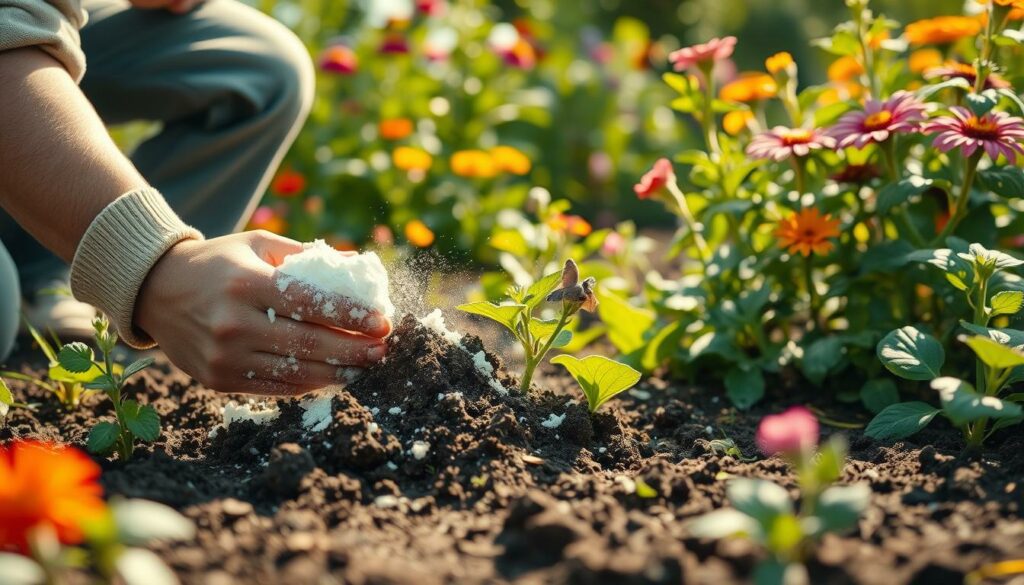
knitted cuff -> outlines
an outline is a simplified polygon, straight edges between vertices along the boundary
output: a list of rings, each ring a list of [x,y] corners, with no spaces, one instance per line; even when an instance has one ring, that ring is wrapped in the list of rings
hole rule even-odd
[[[141,287],[149,272],[166,251],[181,241],[204,238],[200,232],[184,223],[168,205],[160,193],[153,188],[142,188],[123,195],[107,206],[92,222],[82,239],[75,254],[71,268],[71,289],[77,299],[97,307],[107,314],[124,341],[132,347],[143,349],[155,346],[153,340],[133,325],[135,303]]]

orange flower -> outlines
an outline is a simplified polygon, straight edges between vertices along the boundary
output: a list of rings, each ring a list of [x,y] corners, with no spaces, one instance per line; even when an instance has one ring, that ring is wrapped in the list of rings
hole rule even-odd
[[[490,153],[480,150],[464,150],[453,153],[450,163],[452,172],[458,176],[470,178],[481,178],[483,179],[492,178],[497,175],[499,169],[494,158]]]
[[[515,148],[507,146],[498,146],[490,150],[490,154],[499,170],[505,172],[516,175],[525,175],[529,173],[532,167],[530,159],[523,153]]]
[[[265,206],[261,206],[254,212],[249,221],[247,230],[264,230],[278,234],[284,234],[287,230],[288,226],[286,221],[270,207]]]
[[[723,86],[720,91],[720,98],[725,101],[745,103],[773,98],[779,90],[775,80],[769,75],[763,73],[753,72],[743,74],[736,80]]]
[[[1007,18],[1011,20],[1020,20],[1024,19],[1024,0],[995,0],[995,5],[1012,8]],[[979,3],[983,4],[987,4],[987,0],[979,0]]]
[[[919,20],[907,25],[905,29],[905,35],[911,45],[936,44],[949,44],[963,38],[976,36],[982,30],[982,22],[978,17],[958,16],[940,16],[934,18]]]
[[[748,110],[735,110],[724,115],[722,126],[729,135],[736,136],[748,128],[749,123],[754,120],[754,114]]]
[[[930,48],[925,48],[914,51],[910,55],[908,61],[908,66],[911,72],[920,74],[927,70],[942,65],[943,61],[942,53],[938,49]]]
[[[426,172],[431,168],[433,161],[431,155],[424,150],[418,148],[402,146],[395,149],[392,155],[393,162],[396,167],[405,171],[417,171]]]
[[[422,248],[428,247],[434,243],[435,239],[435,235],[433,231],[420,220],[413,220],[406,224],[404,231],[406,239],[415,246]]]
[[[74,448],[58,447],[35,441],[17,441],[6,447],[0,447],[0,550],[11,548],[24,554],[28,552],[30,531],[48,525],[63,544],[76,544],[82,542],[84,524],[102,518],[107,512],[99,482],[100,468],[82,452]]]
[[[554,231],[560,233],[565,233],[580,237],[584,237],[588,235],[592,232],[592,228],[591,224],[581,217],[576,215],[567,215],[558,213],[547,220],[547,225]]]
[[[795,65],[795,63],[791,54],[787,52],[779,52],[766,59],[765,64],[766,70],[774,75],[788,70]]]
[[[845,82],[855,79],[864,73],[864,68],[858,60],[850,56],[845,56],[839,58],[829,65],[827,73],[830,81],[837,82]]]
[[[307,181],[303,174],[291,169],[284,169],[276,176],[271,185],[271,191],[276,195],[280,197],[294,197],[306,189]]]
[[[817,208],[804,208],[799,212],[791,214],[788,218],[781,220],[775,234],[779,241],[779,246],[792,254],[801,254],[807,258],[812,253],[823,255],[830,252],[834,244],[828,240],[839,236],[839,220],[833,218],[827,214],[822,217]]]
[[[412,134],[414,128],[412,120],[405,118],[384,119],[378,124],[378,129],[380,137],[385,140],[395,141],[404,139]]]

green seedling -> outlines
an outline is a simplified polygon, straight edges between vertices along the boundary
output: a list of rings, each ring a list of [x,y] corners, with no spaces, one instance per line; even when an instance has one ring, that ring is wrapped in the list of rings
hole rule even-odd
[[[640,372],[627,365],[602,356],[594,355],[579,359],[569,355],[561,355],[552,359],[551,363],[561,365],[566,368],[580,386],[587,399],[590,412],[594,412],[610,399],[634,386],[639,380],[641,376]]]
[[[60,366],[72,373],[86,373],[96,368],[100,375],[84,385],[85,389],[102,391],[111,399],[117,419],[116,423],[106,421],[97,423],[91,430],[87,442],[87,449],[94,454],[108,455],[116,450],[123,462],[129,460],[133,452],[136,438],[145,442],[153,442],[160,435],[160,417],[151,405],[140,405],[136,400],[124,398],[124,385],[128,378],[153,364],[153,358],[146,358],[135,361],[118,373],[113,362],[112,353],[117,341],[117,335],[111,331],[107,319],[98,316],[93,322],[96,344],[100,352],[100,360],[95,358],[92,348],[80,341],[63,345],[56,356]]]
[[[890,372],[907,380],[930,381],[932,388],[938,392],[940,408],[919,401],[893,404],[879,412],[866,429],[866,434],[878,439],[901,439],[916,433],[941,414],[961,430],[968,445],[978,447],[996,430],[1024,421],[1024,393],[1006,394],[1012,383],[1024,380],[1024,330],[988,328],[991,318],[1017,314],[1024,304],[1024,291],[1010,290],[989,294],[1000,271],[1024,265],[1021,261],[1001,252],[986,249],[979,244],[963,245],[956,249],[925,250],[919,253],[921,259],[943,270],[947,281],[964,296],[973,313],[972,321],[960,320],[960,327],[969,334],[958,338],[975,353],[975,384],[940,374],[947,354],[937,338],[912,326],[906,326],[891,332],[878,344],[878,357]]]
[[[525,393],[529,391],[535,370],[551,350],[564,347],[574,338],[568,327],[581,309],[593,312],[598,304],[594,293],[595,279],[591,278],[580,281],[578,268],[575,262],[569,258],[561,272],[549,274],[527,288],[516,287],[510,290],[509,299],[501,304],[495,304],[487,301],[461,305],[457,308],[462,311],[488,318],[506,327],[523,347],[526,358],[526,364],[520,387],[521,391]],[[545,320],[534,315],[544,301],[561,303],[561,313],[557,319]]]

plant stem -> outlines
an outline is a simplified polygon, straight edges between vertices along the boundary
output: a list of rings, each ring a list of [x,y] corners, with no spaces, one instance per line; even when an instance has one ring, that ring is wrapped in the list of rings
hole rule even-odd
[[[684,195],[679,188],[675,180],[670,180],[667,184],[667,189],[672,195],[679,209],[680,215],[693,235],[695,244],[697,247],[701,262],[706,270],[708,261],[712,258],[710,249],[702,234],[703,226],[698,223],[689,208]]]
[[[704,98],[703,110],[701,118],[701,124],[704,136],[710,153],[720,153],[720,146],[718,142],[713,106],[715,92],[713,72],[714,68],[714,62],[710,61],[699,65],[704,78],[704,87],[705,91]]]
[[[946,225],[943,229],[932,242],[931,246],[933,247],[942,245],[946,238],[953,233],[965,215],[970,199],[970,192],[974,182],[976,175],[978,164],[984,151],[980,149],[965,160],[965,173],[961,191],[954,204],[954,208],[950,210],[950,217]]]
[[[981,326],[987,326],[989,318],[987,312],[988,276],[982,278],[977,290],[977,297],[974,303],[973,324]],[[989,383],[991,373],[988,367],[980,358],[976,358],[976,366],[975,386],[978,391],[986,395],[991,395],[992,390]],[[988,418],[982,418],[975,422],[971,427],[968,438],[968,444],[976,447],[981,445],[985,436],[985,430],[988,424]]]
[[[801,198],[806,193],[806,172],[804,166],[803,158],[794,156],[791,160],[794,168],[795,176],[795,188]]]
[[[535,370],[550,350],[555,340],[568,323],[568,321],[575,312],[568,304],[563,303],[563,310],[558,323],[555,329],[540,350],[531,358],[528,357],[526,366],[520,386],[520,391],[525,394],[529,392]]]
[[[897,225],[901,234],[906,236],[916,247],[921,248],[926,247],[926,242],[902,205],[893,209],[893,220]],[[896,143],[894,137],[881,144],[880,147],[890,179],[894,183],[900,182],[901,178],[896,159]]]
[[[873,54],[870,47],[870,40],[867,36],[867,30],[865,26],[864,15],[864,8],[856,7],[853,16],[854,22],[856,23],[858,40],[862,55],[862,63],[868,83],[869,98],[873,98],[878,97],[874,72]]]
[[[810,254],[805,257],[805,282],[808,294],[809,310],[809,321],[815,324],[815,326],[820,327],[819,318],[818,298],[813,278],[813,254]]]

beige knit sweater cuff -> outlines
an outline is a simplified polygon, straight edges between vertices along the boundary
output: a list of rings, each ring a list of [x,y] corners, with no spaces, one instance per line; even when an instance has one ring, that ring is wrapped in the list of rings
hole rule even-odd
[[[200,232],[184,223],[168,205],[156,189],[144,188],[123,195],[107,206],[92,222],[79,245],[72,263],[71,278],[72,292],[77,299],[97,307],[107,314],[124,341],[135,348],[143,349],[155,346],[152,339],[134,326],[133,320],[136,298],[148,273],[166,251],[181,241],[204,238]]]

